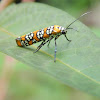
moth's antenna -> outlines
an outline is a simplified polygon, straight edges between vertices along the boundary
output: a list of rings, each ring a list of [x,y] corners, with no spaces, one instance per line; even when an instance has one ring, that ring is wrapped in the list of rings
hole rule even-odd
[[[66,29],[69,29],[67,28],[79,19],[85,15],[92,12],[92,11],[88,12],[87,12],[83,14],[75,20],[70,24],[68,25]]]

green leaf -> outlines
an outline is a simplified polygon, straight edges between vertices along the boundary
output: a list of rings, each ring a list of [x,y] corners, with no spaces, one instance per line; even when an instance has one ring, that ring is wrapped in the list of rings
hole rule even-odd
[[[0,14],[0,51],[24,63],[28,65],[36,68],[42,71],[47,73],[52,76],[66,84],[70,86],[81,90],[96,96],[100,96],[100,39],[95,36],[87,27],[78,21],[71,25],[72,28],[76,28],[79,32],[77,32],[73,30],[68,30],[68,35],[67,33],[68,38],[72,40],[73,41],[69,43],[62,35],[57,41],[57,59],[55,64],[54,61],[54,40],[51,42],[50,47],[44,46],[39,52],[35,53],[33,53],[33,52],[40,43],[35,44],[31,46],[29,46],[25,48],[19,47],[16,45],[15,38],[17,38],[17,36],[20,36],[36,30],[44,28],[53,25],[57,24],[65,27],[69,25],[75,19],[65,12],[56,8],[44,4],[34,3],[29,3],[25,4],[15,5],[14,4],[10,6]]]

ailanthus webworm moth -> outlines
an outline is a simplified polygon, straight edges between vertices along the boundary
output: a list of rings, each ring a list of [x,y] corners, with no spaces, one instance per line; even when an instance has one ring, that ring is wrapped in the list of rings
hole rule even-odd
[[[88,12],[83,14],[75,20],[70,24],[66,27],[68,28],[61,27],[63,26],[56,25],[52,25],[54,26],[47,27],[43,29],[32,32],[25,35],[23,35],[20,37],[16,38],[16,41],[17,45],[23,47],[24,46],[28,46],[41,41],[43,42],[39,45],[34,53],[35,53],[43,46],[44,46],[47,42],[49,46],[51,40],[54,38],[55,42],[55,49],[54,58],[54,63],[56,60],[57,44],[56,41],[57,40],[59,36],[64,35],[67,41],[68,40],[70,42],[72,41],[68,39],[66,35],[68,29],[75,29],[73,28],[68,27],[70,26],[76,21],[83,16],[91,12]]]

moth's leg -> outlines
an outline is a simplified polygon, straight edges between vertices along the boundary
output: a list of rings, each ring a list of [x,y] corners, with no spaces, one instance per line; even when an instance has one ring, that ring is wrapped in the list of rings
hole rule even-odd
[[[35,52],[34,52],[35,54],[38,50],[39,52],[39,49],[43,46],[44,40],[37,48]]]
[[[55,46],[54,57],[54,62],[56,62],[56,57],[57,49],[57,45],[56,41],[61,34],[60,34],[56,36],[55,39]]]
[[[49,47],[51,40],[50,40],[47,46]]]
[[[48,42],[52,40],[54,37],[52,37],[46,41],[44,41],[39,45],[34,53],[35,53],[40,50],[40,48]]]
[[[54,57],[54,62],[56,62],[56,58],[57,46],[56,39],[58,38],[55,38],[55,46]]]
[[[68,39],[65,33],[64,35],[67,41],[68,40],[70,42],[72,41]]]

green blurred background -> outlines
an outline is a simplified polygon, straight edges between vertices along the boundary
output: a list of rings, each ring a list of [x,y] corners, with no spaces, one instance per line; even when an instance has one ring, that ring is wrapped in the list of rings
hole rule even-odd
[[[4,54],[0,53],[0,92],[2,97],[0,100],[99,100],[99,98],[95,97],[70,87],[65,85],[59,81],[52,77],[48,76],[48,75],[37,70],[20,62],[13,59]],[[47,4],[61,9],[67,12],[75,17],[77,17],[83,13],[92,10],[98,11],[100,10],[98,6],[100,6],[100,4],[99,0],[38,0],[35,2],[39,2]],[[99,37],[100,37],[100,32],[99,25],[100,25],[99,21],[96,22],[92,19],[95,19],[94,15],[91,19],[89,16],[84,19],[85,18],[82,18],[83,23],[84,23],[90,27],[95,34]],[[95,15],[99,13],[97,13],[92,14]],[[96,19],[96,20],[100,20],[100,19]]]

